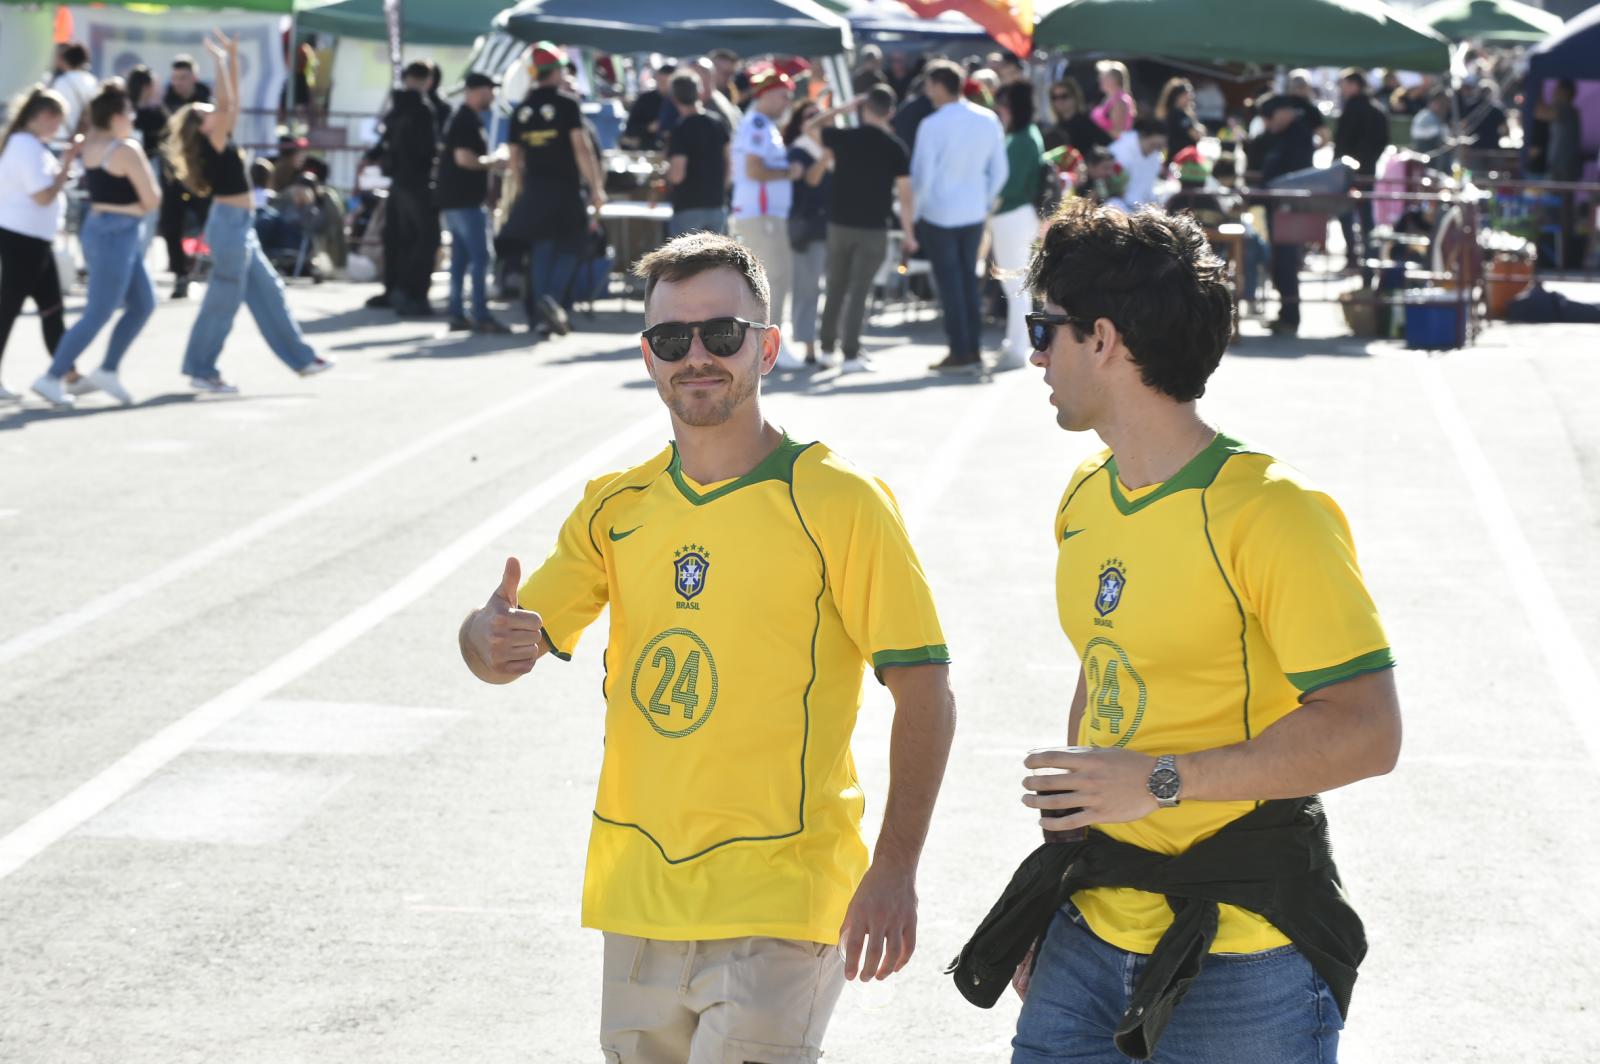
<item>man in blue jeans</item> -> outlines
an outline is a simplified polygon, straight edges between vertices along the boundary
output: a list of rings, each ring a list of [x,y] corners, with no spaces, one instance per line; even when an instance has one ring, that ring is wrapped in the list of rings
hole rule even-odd
[[[1132,215],[1075,200],[1054,217],[1030,266],[1030,287],[1045,309],[1028,317],[1029,337],[1061,429],[1095,432],[1108,447],[1077,467],[1055,512],[1059,620],[1081,663],[1065,733],[1076,746],[1030,752],[1023,804],[1040,811],[1049,842],[1082,845],[1065,874],[1082,883],[1085,867],[1109,870],[1069,897],[1015,975],[1023,999],[1012,1064],[1121,1064],[1133,1055],[1173,1064],[1332,1064],[1366,938],[1339,885],[1318,793],[1391,771],[1399,754],[1401,722],[1389,643],[1360,571],[1349,526],[1337,503],[1285,463],[1216,430],[1196,408],[1234,330],[1233,303],[1220,264],[1194,217],[1146,209]],[[1286,829],[1258,830],[1279,816]]]
[[[498,83],[487,75],[472,72],[466,76],[463,101],[448,120],[437,178],[436,201],[452,241],[448,311],[450,331],[504,334],[510,330],[490,315],[487,303],[487,273],[489,257],[488,173],[504,169],[506,161],[489,156],[481,114],[492,105]],[[472,281],[473,316],[469,321],[464,310],[465,276],[470,270]]]
[[[1003,129],[994,113],[965,101],[963,94],[964,75],[956,64],[941,59],[927,65],[923,91],[935,109],[918,127],[911,163],[911,182],[918,219],[918,240],[931,265],[941,301],[949,351],[946,358],[930,367],[937,372],[976,374],[983,370],[980,347],[982,320],[977,262],[985,218],[1009,175]]]
[[[605,200],[603,176],[577,100],[560,91],[567,55],[553,43],[539,42],[531,51],[530,64],[536,83],[513,113],[509,134],[512,150],[510,165],[522,188],[504,232],[529,246],[529,280],[527,298],[530,330],[539,322],[550,332],[561,336],[571,330],[563,303],[577,270],[582,243],[590,224],[587,207],[592,205],[597,215]],[[584,184],[589,192],[587,206],[583,195]]]

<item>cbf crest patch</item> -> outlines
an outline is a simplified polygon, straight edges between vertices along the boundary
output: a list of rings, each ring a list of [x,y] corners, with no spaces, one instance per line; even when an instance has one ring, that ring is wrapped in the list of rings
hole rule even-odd
[[[710,562],[709,551],[701,545],[690,544],[676,550],[673,565],[675,591],[686,603],[696,598],[705,588]]]
[[[546,103],[540,106],[540,112],[541,118],[547,123],[553,121],[555,114],[555,109],[553,104]]]
[[[1095,601],[1095,609],[1100,616],[1104,617],[1115,611],[1120,604],[1127,582],[1125,567],[1120,559],[1112,559],[1104,563],[1099,576]]]

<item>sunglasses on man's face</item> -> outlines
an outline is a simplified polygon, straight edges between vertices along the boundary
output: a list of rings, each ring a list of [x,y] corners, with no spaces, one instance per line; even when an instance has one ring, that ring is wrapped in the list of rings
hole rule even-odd
[[[1062,102],[1073,98],[1070,94],[1062,93],[1052,93],[1050,99],[1055,102]]]
[[[642,334],[655,358],[668,362],[676,362],[687,356],[692,345],[694,333],[698,329],[703,345],[710,354],[724,359],[740,352],[749,328],[768,329],[771,325],[729,316],[694,322],[661,322],[645,330]]]
[[[1056,327],[1063,325],[1072,324],[1084,330],[1092,330],[1095,323],[1091,320],[1045,312],[1031,312],[1024,316],[1030,344],[1035,352],[1047,352],[1052,344]]]

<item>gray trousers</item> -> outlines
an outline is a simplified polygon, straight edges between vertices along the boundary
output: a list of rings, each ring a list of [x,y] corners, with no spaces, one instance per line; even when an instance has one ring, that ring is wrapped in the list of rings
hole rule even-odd
[[[888,231],[882,228],[870,229],[829,224],[827,243],[826,294],[819,339],[822,351],[831,354],[838,340],[845,358],[856,358],[860,352],[860,341],[867,301],[873,279],[884,260],[888,243]],[[841,313],[843,317],[843,333],[839,333]]]
[[[802,251],[794,251],[791,304],[792,337],[797,342],[810,344],[817,339],[817,318],[819,291],[823,278],[826,248],[823,242],[813,241]]]

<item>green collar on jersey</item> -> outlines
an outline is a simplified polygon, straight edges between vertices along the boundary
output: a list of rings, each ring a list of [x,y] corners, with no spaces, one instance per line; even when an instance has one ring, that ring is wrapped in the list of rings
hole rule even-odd
[[[1219,432],[1211,442],[1179,471],[1149,494],[1130,502],[1121,485],[1115,457],[1111,457],[1103,468],[1108,471],[1111,497],[1119,512],[1125,516],[1134,514],[1161,499],[1182,491],[1208,487],[1229,458],[1237,454],[1254,453],[1246,444]]]
[[[703,505],[739,489],[763,481],[773,480],[791,483],[793,466],[799,455],[812,444],[796,443],[785,432],[774,450],[746,474],[711,491],[702,493],[692,486],[682,472],[680,455],[676,443],[672,442],[672,457],[667,470],[678,489],[688,501],[696,505]]]

